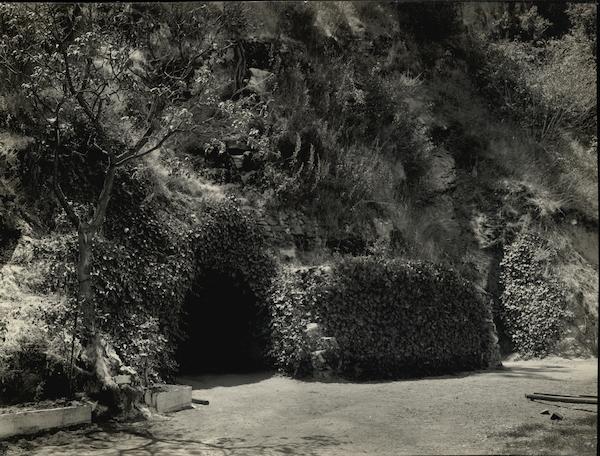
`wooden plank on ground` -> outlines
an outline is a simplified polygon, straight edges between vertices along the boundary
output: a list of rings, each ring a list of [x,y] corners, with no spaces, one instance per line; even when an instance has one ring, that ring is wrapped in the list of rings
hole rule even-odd
[[[574,403],[589,404],[597,404],[597,398],[580,397],[566,396],[561,396],[541,394],[526,394],[525,397],[531,400],[540,400],[556,402]]]
[[[597,395],[577,395],[561,394],[547,393],[539,392],[535,392],[532,394],[541,395],[553,396],[562,397],[577,397],[592,398],[596,398],[597,400]]]

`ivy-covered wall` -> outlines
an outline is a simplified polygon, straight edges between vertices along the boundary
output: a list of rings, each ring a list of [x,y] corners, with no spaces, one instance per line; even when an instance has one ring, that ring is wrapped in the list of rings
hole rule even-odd
[[[172,203],[159,198],[147,198],[153,192],[148,176],[133,173],[124,177],[110,207],[104,232],[95,242],[93,249],[93,268],[92,272],[98,326],[124,363],[140,376],[146,368],[152,379],[166,378],[178,370],[173,356],[178,343],[185,336],[182,321],[186,318],[184,306],[185,298],[194,281],[203,281],[205,273],[216,272],[231,279],[238,286],[246,287],[258,303],[263,303],[274,276],[275,265],[261,227],[250,212],[244,210],[234,198],[209,199],[199,200],[193,210],[182,215]],[[77,309],[76,302],[76,236],[65,228],[64,233],[36,246],[35,256],[44,260],[49,267],[39,288],[40,293],[56,292],[64,294],[67,298],[46,311],[44,317],[49,334],[76,328]],[[61,356],[69,358],[69,342]],[[78,340],[75,346],[75,360],[81,348]]]
[[[556,250],[539,236],[532,232],[523,232],[510,244],[505,247],[503,259],[501,263],[501,280],[503,287],[502,299],[503,305],[502,317],[504,326],[519,353],[530,356],[544,356],[553,353],[572,314],[568,309],[564,290],[552,271],[552,265],[557,254]]]

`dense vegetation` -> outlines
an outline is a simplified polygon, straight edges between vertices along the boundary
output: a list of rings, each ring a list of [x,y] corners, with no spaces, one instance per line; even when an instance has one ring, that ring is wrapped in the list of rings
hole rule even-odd
[[[490,306],[474,288],[452,272],[431,264],[373,257],[357,257],[337,262],[329,272],[316,268],[294,271],[285,275],[275,284],[271,299],[273,351],[279,367],[292,374],[301,375],[310,374],[313,367],[310,336],[306,332],[307,325],[318,323],[324,335],[335,338],[337,352],[325,355],[340,358],[334,365],[337,373],[352,377],[381,378],[446,372],[455,370],[494,367],[498,361],[495,331]]]
[[[526,355],[597,354],[597,271],[596,9],[594,4],[532,3],[273,2],[223,3],[200,4],[0,5],[0,117],[0,401],[64,394],[56,386],[65,375],[85,383],[95,376],[104,380],[89,389],[107,387],[116,372],[164,378],[177,370],[172,355],[182,335],[183,301],[193,283],[215,270],[257,297],[266,312],[258,317],[261,336],[276,335],[271,356],[288,372],[302,371],[303,355],[294,338],[309,322],[301,310],[289,308],[297,288],[284,268],[290,250],[294,267],[334,264],[335,280],[316,274],[303,294],[344,307],[347,303],[324,297],[335,289],[344,297],[344,279],[369,284],[372,291],[355,302],[369,304],[382,285],[388,292],[382,302],[406,334],[422,334],[435,353],[430,359],[422,346],[411,362],[390,326],[373,340],[365,332],[356,345],[346,343],[351,320],[335,334],[348,352],[341,365],[344,374],[359,365],[367,375],[399,374],[399,367],[430,361],[430,368],[481,367],[471,356],[488,355],[485,317],[490,300],[503,347]],[[420,293],[409,299],[407,288],[377,283],[378,274],[406,274],[416,266],[430,279],[441,273],[455,295],[469,296],[458,305],[445,289],[430,296],[464,337],[460,343],[441,333],[438,341],[419,322],[402,318],[392,296],[408,300],[416,313],[436,322],[434,309],[416,307]],[[278,219],[286,211],[319,225],[321,242],[307,248],[302,226],[287,226],[294,245],[279,245],[263,236],[262,219]],[[374,330],[377,322],[358,305],[342,312]],[[268,302],[283,302],[290,313],[267,312]],[[351,265],[362,265],[360,278],[348,272]],[[22,398],[14,395],[15,384],[24,384]],[[467,313],[474,317],[467,326],[460,323]],[[376,361],[370,345],[382,348]]]
[[[521,352],[526,354],[543,355],[553,352],[560,338],[561,327],[569,317],[563,291],[548,266],[553,261],[556,254],[550,246],[533,233],[523,233],[507,248],[502,261],[502,281],[504,290],[502,295],[504,323],[509,330],[516,347]]]

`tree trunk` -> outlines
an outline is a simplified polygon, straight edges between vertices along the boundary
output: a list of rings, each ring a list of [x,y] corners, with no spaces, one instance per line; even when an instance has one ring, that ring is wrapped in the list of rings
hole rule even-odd
[[[95,302],[93,293],[91,277],[92,255],[92,242],[96,233],[95,227],[82,222],[78,228],[78,238],[79,256],[77,266],[78,288],[78,303],[82,318],[82,324],[84,335],[85,354],[102,386],[113,390],[118,388],[113,379],[121,364],[121,361],[114,351],[101,336],[96,327],[96,319]]]
[[[78,303],[82,318],[83,326],[86,338],[88,337],[92,338],[95,333],[94,303],[91,279],[92,243],[94,232],[87,224],[81,222],[78,228],[78,242],[79,256],[77,266],[78,290]]]

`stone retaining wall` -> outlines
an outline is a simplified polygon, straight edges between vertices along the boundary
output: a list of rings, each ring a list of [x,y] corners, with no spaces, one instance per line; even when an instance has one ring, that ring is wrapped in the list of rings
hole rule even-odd
[[[361,254],[375,239],[383,237],[376,220],[372,229],[362,230],[351,229],[347,231],[339,230],[334,232],[322,225],[314,218],[297,211],[282,211],[278,212],[264,212],[257,214],[260,225],[264,228],[270,244],[277,248],[292,249],[305,252],[326,249],[332,251],[338,250],[344,253]]]

